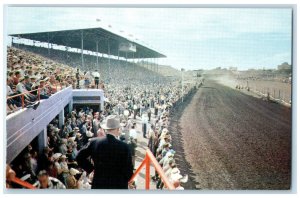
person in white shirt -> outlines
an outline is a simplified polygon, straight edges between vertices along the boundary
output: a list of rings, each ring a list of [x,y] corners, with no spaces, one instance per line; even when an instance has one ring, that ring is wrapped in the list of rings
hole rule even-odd
[[[92,75],[93,75],[96,88],[98,89],[100,78],[100,73],[96,70],[95,70]]]
[[[19,83],[18,83],[16,87],[16,91],[20,92],[18,93],[23,93],[28,91],[23,83],[24,79],[25,78],[21,78]]]
[[[135,140],[137,141],[137,133],[134,125],[133,125],[130,130],[129,133],[129,137],[131,137]]]
[[[49,176],[49,174],[44,170],[43,170],[39,172],[38,177],[38,181],[33,185],[38,189],[66,189],[65,185],[62,182],[55,178]]]

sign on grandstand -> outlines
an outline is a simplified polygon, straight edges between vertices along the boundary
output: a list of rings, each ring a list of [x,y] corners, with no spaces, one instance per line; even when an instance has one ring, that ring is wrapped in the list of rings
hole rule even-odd
[[[120,43],[119,46],[119,51],[128,52],[136,52],[136,45],[135,45],[131,43]]]

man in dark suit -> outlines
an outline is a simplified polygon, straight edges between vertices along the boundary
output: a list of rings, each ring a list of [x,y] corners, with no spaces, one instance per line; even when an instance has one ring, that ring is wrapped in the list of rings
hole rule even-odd
[[[94,171],[94,177],[92,183],[92,189],[128,189],[128,183],[133,173],[133,167],[131,154],[129,146],[125,143],[117,139],[119,135],[120,122],[119,118],[115,115],[110,115],[101,125],[102,128],[105,129],[107,134],[106,137],[100,138],[94,138],[85,146],[80,150],[76,158],[78,165],[89,173]],[[92,159],[93,165],[91,162]]]

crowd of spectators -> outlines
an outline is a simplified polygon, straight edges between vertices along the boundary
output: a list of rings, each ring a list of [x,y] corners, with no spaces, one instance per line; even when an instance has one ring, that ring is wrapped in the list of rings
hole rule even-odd
[[[48,54],[46,48],[42,48],[18,45],[19,48],[13,47],[9,47],[7,53],[7,113],[9,114],[19,109],[23,106],[31,105],[38,97],[41,99],[46,99],[59,90],[71,86],[74,88],[104,88],[102,83],[115,84],[124,83],[128,85],[133,84],[140,84],[141,81],[144,84],[153,84],[161,80],[165,80],[163,77],[154,72],[130,62],[104,58],[99,58],[99,68],[95,64],[95,56],[89,55],[85,55],[85,68],[81,68],[81,63],[79,64],[77,60],[81,57],[79,53],[60,51],[62,50],[51,50],[51,55]],[[22,92],[24,95],[24,103],[22,106]],[[41,90],[38,95],[37,89]]]
[[[131,149],[133,165],[135,169],[136,155],[136,148],[138,144],[137,131],[138,125],[142,125],[143,138],[148,138],[148,146],[158,160],[170,182],[178,189],[184,189],[180,184],[187,181],[187,176],[181,175],[174,159],[175,151],[172,147],[172,138],[168,130],[169,116],[170,109],[181,101],[182,93],[180,83],[159,78],[150,71],[145,72],[145,69],[137,70],[137,74],[130,77],[126,67],[114,67],[110,71],[111,78],[105,85],[105,107],[103,111],[94,110],[86,105],[81,109],[75,109],[71,112],[66,113],[63,127],[59,129],[58,119],[54,119],[47,127],[47,146],[40,152],[33,141],[7,168],[7,186],[14,188],[21,188],[10,180],[13,174],[39,188],[66,189],[90,189],[93,173],[89,174],[76,163],[77,152],[92,139],[106,136],[106,131],[102,129],[100,125],[108,115],[118,115],[121,125],[119,140],[127,143]],[[8,48],[8,72],[7,87],[11,88],[12,92],[7,94],[8,97],[19,93],[26,93],[37,88],[42,88],[41,99],[46,98],[57,91],[57,83],[64,87],[71,86],[75,89],[78,85],[78,79],[75,75],[79,73],[79,84],[84,86],[89,72],[78,71],[73,67],[68,66],[29,52],[14,48]],[[152,178],[158,189],[164,189],[165,187],[158,174],[154,174]],[[30,103],[36,99],[36,93],[29,93],[24,102]],[[184,95],[189,93],[195,86],[186,84],[183,89]],[[20,107],[20,100],[14,99],[13,104],[8,104],[9,109],[15,106]],[[94,86],[91,82],[87,88]],[[100,88],[104,89],[103,82]]]
[[[7,94],[7,114],[14,112],[22,107],[22,98],[21,94],[24,94],[24,102],[23,106],[27,106],[31,104],[37,100],[37,98],[46,99],[61,89],[71,86],[75,89],[77,81],[76,74],[77,73],[76,69],[56,62],[36,54],[35,54],[11,47],[9,47],[7,53],[7,84],[6,88]],[[79,77],[83,79],[84,77],[83,73],[81,72]]]

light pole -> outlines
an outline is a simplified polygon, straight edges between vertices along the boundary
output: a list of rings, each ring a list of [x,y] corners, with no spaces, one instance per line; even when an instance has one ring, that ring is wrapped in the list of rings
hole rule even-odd
[[[182,103],[183,101],[183,74],[184,70],[185,69],[181,68],[181,80],[182,94]]]

